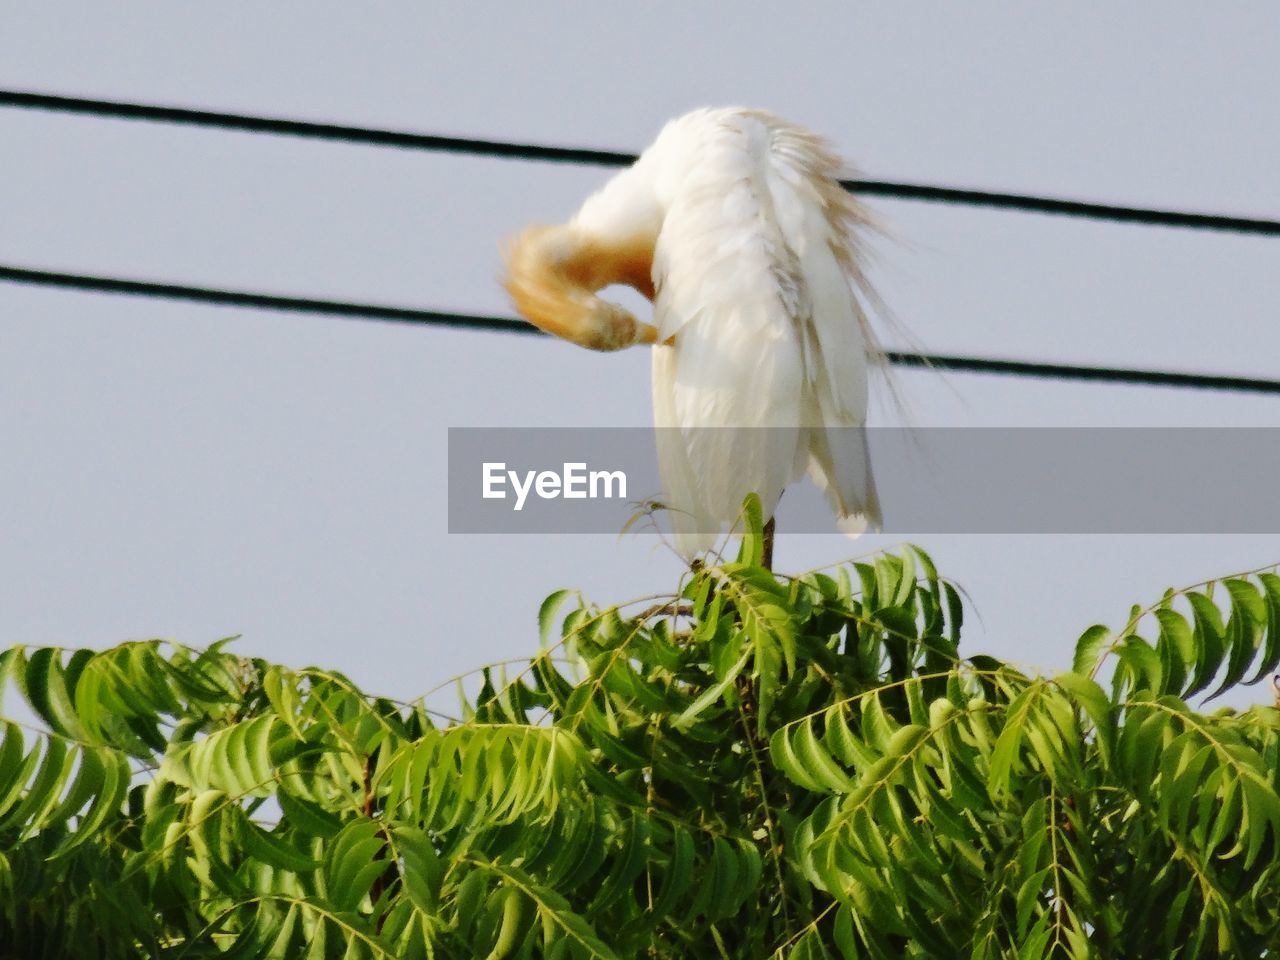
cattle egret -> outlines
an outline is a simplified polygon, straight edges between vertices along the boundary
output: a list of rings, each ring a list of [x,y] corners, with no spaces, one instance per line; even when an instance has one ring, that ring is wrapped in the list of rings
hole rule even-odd
[[[868,215],[837,181],[842,164],[820,137],[762,110],[701,109],[669,122],[633,165],[614,176],[564,225],[528,227],[509,248],[505,284],[519,313],[539,328],[590,349],[611,351],[635,345],[652,345],[652,395],[659,468],[678,550],[688,558],[714,546],[720,533],[737,522],[747,493],[758,493],[771,536],[773,514],[784,487],[807,471],[829,500],[843,531],[854,533],[880,522],[879,506],[869,462],[865,429],[869,365],[882,357],[869,326],[866,305],[872,297],[864,275],[858,234],[870,226]],[[653,302],[652,323],[596,295],[609,284],[629,284]]]

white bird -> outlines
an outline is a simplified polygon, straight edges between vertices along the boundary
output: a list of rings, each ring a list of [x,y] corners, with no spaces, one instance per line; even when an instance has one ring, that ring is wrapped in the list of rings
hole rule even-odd
[[[819,136],[759,109],[701,109],[669,122],[633,165],[617,174],[564,225],[529,227],[508,251],[506,285],[519,312],[535,326],[596,351],[652,344],[652,389],[660,474],[678,548],[688,558],[713,546],[719,534],[739,521],[745,495],[757,493],[770,526],[782,490],[806,471],[825,494],[847,533],[879,525],[880,510],[869,462],[865,429],[869,364],[881,359],[865,308],[873,298],[862,269],[859,234],[871,225],[868,216],[837,180],[842,164]],[[614,283],[629,284],[654,302],[652,324],[595,294]]]

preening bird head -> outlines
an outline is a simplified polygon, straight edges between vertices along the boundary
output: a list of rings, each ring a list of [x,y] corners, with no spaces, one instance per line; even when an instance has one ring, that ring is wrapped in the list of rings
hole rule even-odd
[[[609,351],[655,340],[654,327],[641,322],[622,306],[600,299],[594,292],[612,283],[628,283],[643,291],[652,289],[649,271],[653,252],[595,242],[574,224],[530,226],[514,238],[506,250],[504,285],[520,315],[540,329],[591,349]]]

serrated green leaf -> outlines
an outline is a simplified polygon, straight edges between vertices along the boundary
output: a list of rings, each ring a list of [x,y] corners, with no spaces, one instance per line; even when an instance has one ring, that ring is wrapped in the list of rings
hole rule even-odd
[[[541,604],[538,613],[539,642],[541,646],[546,647],[551,643],[556,615],[567,599],[573,595],[574,591],[567,589],[561,589],[550,594]]]
[[[1113,640],[1110,629],[1103,625],[1095,625],[1088,628],[1077,640],[1072,668],[1074,672],[1083,676],[1092,676],[1112,646]]]

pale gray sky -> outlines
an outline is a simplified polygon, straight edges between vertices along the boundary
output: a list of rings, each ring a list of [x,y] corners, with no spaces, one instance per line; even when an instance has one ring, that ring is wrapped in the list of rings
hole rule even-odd
[[[533,338],[423,329],[0,286],[0,643],[104,644],[158,635],[198,644],[239,632],[243,652],[340,668],[376,692],[408,697],[482,661],[532,652],[536,606],[551,589],[574,585],[602,604],[675,585],[677,565],[647,539],[448,536],[444,500],[446,428],[464,425],[641,425],[649,420],[648,358],[640,349],[608,357]],[[1000,4],[735,3],[682,5],[406,3],[0,3],[0,87],[436,132],[638,150],[667,119],[699,105],[762,105],[826,133],[868,176],[1214,212],[1280,217],[1279,10],[1266,0],[1212,8],[1184,1],[1124,10]],[[471,311],[506,311],[496,279],[498,241],[528,221],[563,219],[609,172],[0,110],[0,263]],[[881,246],[874,279],[922,344],[935,351],[1277,376],[1278,241],[876,200],[900,239]],[[969,630],[967,646],[1056,670],[1088,623],[1123,621],[1131,602],[1154,600],[1163,588],[1280,559],[1280,537],[917,537],[944,571],[968,587],[984,619]],[[1280,425],[1277,398],[913,373],[902,375],[916,423],[944,425]],[[800,570],[882,544],[831,537],[782,538],[778,566]]]

